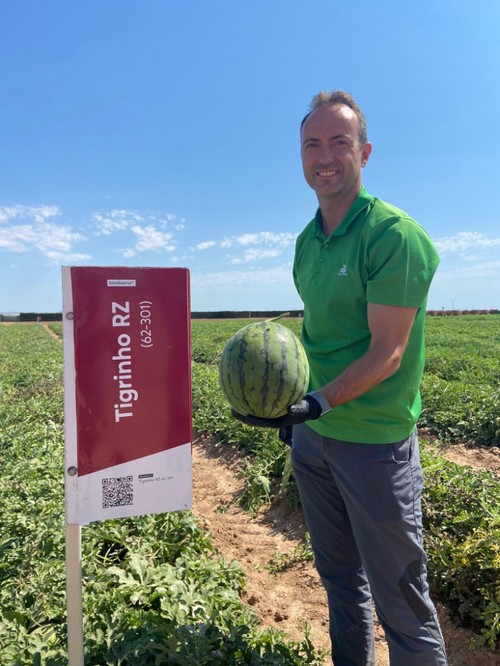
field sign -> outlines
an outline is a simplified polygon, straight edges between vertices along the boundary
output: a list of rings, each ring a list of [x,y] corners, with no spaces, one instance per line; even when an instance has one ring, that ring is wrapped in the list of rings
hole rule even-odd
[[[65,363],[66,480],[67,524],[84,525],[93,521],[190,508],[192,504],[190,327],[189,272],[185,268],[63,267],[63,331]]]

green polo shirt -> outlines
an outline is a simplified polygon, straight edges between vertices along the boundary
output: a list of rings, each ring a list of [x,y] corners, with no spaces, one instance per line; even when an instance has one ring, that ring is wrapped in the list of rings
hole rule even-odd
[[[393,375],[358,398],[337,407],[320,419],[307,422],[309,426],[321,435],[346,441],[369,443],[387,443],[399,441],[410,435],[420,414],[421,406],[419,388],[424,365],[424,324],[427,293],[439,261],[435,247],[424,229],[400,209],[369,195],[363,187],[340,226],[328,237],[324,236],[320,209],[297,239],[293,272],[295,284],[304,305],[302,340],[310,363],[311,377],[310,390],[317,390],[339,375],[348,365],[359,358],[369,349],[370,337],[367,316],[367,303],[413,307],[418,310],[400,367]]]

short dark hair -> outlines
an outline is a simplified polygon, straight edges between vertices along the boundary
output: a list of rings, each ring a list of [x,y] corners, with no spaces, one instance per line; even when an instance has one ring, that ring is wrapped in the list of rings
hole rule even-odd
[[[324,106],[331,106],[339,104],[344,105],[352,109],[358,118],[359,126],[359,142],[362,147],[367,141],[367,136],[366,119],[360,107],[350,94],[342,90],[336,90],[332,91],[321,91],[314,96],[311,102],[309,111],[303,118],[299,129],[302,130],[304,124],[307,119],[315,110]]]

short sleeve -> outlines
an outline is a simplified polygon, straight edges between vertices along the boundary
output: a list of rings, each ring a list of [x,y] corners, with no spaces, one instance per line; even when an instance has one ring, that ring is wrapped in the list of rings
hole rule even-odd
[[[439,263],[439,256],[429,236],[420,225],[410,218],[394,218],[388,221],[372,241],[368,248],[366,265],[368,274],[366,290],[367,301],[378,304],[412,307],[419,307],[425,303],[431,282]]]

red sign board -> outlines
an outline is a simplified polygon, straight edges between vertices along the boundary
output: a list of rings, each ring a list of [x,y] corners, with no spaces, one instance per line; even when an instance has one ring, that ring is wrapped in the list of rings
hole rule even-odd
[[[65,367],[67,438],[77,441],[67,443],[67,473],[74,476],[69,485],[76,485],[76,522],[82,524],[98,519],[185,508],[191,502],[191,395],[189,273],[185,268],[71,267],[63,269]]]

